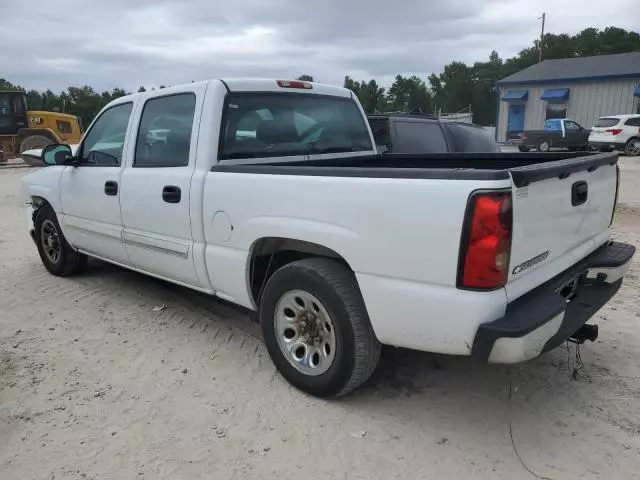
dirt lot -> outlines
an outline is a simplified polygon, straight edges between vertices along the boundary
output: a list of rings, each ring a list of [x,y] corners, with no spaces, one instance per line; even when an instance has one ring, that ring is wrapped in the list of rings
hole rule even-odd
[[[243,312],[201,295],[103,264],[96,264],[83,275],[65,280],[47,275],[26,232],[26,217],[16,198],[20,179],[27,169],[0,169],[0,480],[55,479],[261,479],[305,477],[333,479],[533,479],[518,460],[514,444],[525,465],[543,477],[565,480],[590,478],[640,479],[640,355],[639,256],[624,286],[614,301],[599,313],[600,340],[581,349],[584,367],[574,380],[575,354],[563,347],[533,362],[512,368],[474,365],[469,360],[386,348],[379,370],[368,384],[349,397],[328,403],[295,391],[276,374],[261,343],[258,328]],[[626,159],[615,233],[638,246],[640,242],[640,167]]]

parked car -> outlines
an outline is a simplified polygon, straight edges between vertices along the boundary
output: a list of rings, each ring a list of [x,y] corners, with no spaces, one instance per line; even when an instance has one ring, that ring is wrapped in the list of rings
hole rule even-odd
[[[588,140],[589,146],[600,151],[611,151],[613,150],[622,151],[629,156],[636,156],[640,155],[640,114],[632,115],[617,115],[602,117],[597,120],[592,129]]]
[[[515,143],[521,152],[527,152],[534,148],[540,152],[547,152],[553,148],[567,149],[571,151],[584,150],[588,150],[588,139],[590,131],[571,119],[551,119],[546,121],[543,130],[526,130],[518,134]]]
[[[419,114],[384,114],[380,115],[369,115],[367,118],[375,139],[376,146],[378,153],[401,153],[405,154],[420,153],[471,152],[499,152],[500,148],[495,139],[480,126],[468,123],[443,120],[427,115]]]
[[[89,256],[207,293],[258,312],[268,353],[282,376],[302,391],[326,398],[345,394],[364,382],[377,366],[382,344],[434,352],[472,356],[479,361],[514,363],[534,358],[573,337],[579,343],[597,336],[596,327],[584,324],[617,292],[633,258],[634,246],[609,240],[618,179],[617,154],[552,153],[541,155],[497,153],[377,154],[373,137],[359,102],[350,90],[308,82],[236,79],[207,81],[125,96],[112,101],[97,116],[74,153],[68,145],[48,145],[41,154],[47,166],[23,177],[22,195],[28,204],[31,234],[45,269],[57,276],[72,275],[84,267]],[[148,143],[148,131],[161,123],[168,133]],[[112,140],[122,133],[120,146]]]

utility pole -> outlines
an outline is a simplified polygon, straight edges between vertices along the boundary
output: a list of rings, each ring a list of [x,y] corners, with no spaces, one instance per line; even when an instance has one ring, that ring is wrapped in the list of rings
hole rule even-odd
[[[541,17],[537,18],[542,20],[542,24],[540,40],[539,49],[539,62],[542,62],[543,58],[543,51],[544,33],[545,27],[546,13],[543,13]]]

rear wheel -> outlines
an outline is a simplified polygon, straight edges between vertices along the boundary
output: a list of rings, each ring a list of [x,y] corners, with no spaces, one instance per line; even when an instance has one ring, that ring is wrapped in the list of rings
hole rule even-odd
[[[366,310],[353,273],[336,261],[323,258],[310,258],[290,263],[279,269],[269,280],[265,288],[260,305],[260,318],[264,340],[271,358],[281,375],[296,388],[315,396],[328,398],[341,396],[356,388],[370,377],[378,363],[381,347],[371,327]]]
[[[48,271],[53,274],[59,276],[68,276],[76,273],[82,269],[87,263],[87,257],[73,249],[66,240],[61,230],[55,213],[50,205],[44,205],[38,210],[35,221],[35,238],[39,254],[43,264]]]
[[[523,146],[519,146],[518,149],[521,152],[526,153],[524,152],[529,152],[531,148]]]
[[[630,156],[639,156],[640,154],[640,139],[636,138],[634,139],[629,140],[625,146],[624,151],[625,155]]]
[[[546,140],[542,140],[538,142],[537,146],[537,150],[540,152],[547,152],[549,151],[551,146],[549,142]]]

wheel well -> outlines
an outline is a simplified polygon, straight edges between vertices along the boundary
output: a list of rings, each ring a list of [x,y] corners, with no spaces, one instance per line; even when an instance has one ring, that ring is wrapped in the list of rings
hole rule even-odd
[[[255,242],[251,251],[249,267],[249,281],[252,295],[255,305],[259,304],[261,293],[270,277],[280,268],[288,264],[305,258],[320,257],[333,258],[343,264],[348,270],[352,271],[351,267],[343,257],[333,250],[324,246],[311,242],[295,239],[279,237],[264,237]]]
[[[33,210],[32,219],[35,225],[35,218],[39,209],[46,205],[50,205],[50,204],[45,198],[38,196],[31,196],[31,203],[33,207]]]

